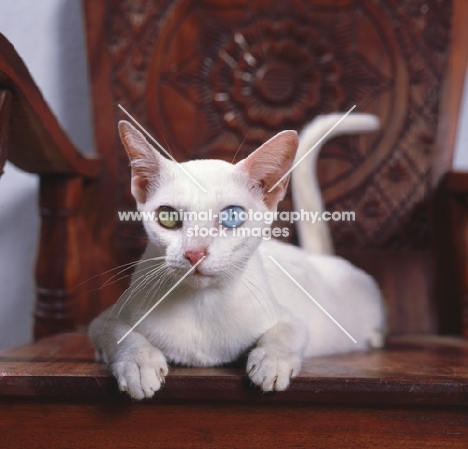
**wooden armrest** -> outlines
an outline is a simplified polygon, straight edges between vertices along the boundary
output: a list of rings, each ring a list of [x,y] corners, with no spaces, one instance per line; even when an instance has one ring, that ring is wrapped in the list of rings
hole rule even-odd
[[[455,194],[468,194],[468,172],[450,171],[446,175],[444,182],[444,190],[450,193]]]
[[[11,94],[11,98],[2,97],[0,104],[4,112],[0,114],[0,128],[4,139],[7,132],[8,160],[23,170],[33,173],[52,173],[75,174],[87,177],[96,177],[101,171],[101,162],[95,158],[85,158],[78,151],[61,128],[56,118],[51,111],[21,58],[8,40],[0,33],[0,94],[8,90]],[[5,123],[1,123],[2,117]]]
[[[440,264],[440,273],[445,273],[440,277],[438,289],[440,297],[451,297],[456,300],[448,308],[446,303],[440,309],[440,323],[456,323],[456,328],[451,330],[442,324],[441,328],[443,332],[451,332],[461,330],[464,337],[468,337],[468,279],[466,275],[468,268],[468,172],[456,171],[450,171],[445,174],[435,197],[434,208],[434,215],[437,219],[434,234],[438,236],[434,247],[437,248],[438,260]]]

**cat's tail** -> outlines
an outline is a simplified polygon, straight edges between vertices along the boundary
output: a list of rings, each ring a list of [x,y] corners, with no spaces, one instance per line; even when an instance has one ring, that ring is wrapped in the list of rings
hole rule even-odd
[[[300,142],[296,157],[295,164],[303,158],[304,160],[298,164],[292,173],[292,188],[294,207],[296,211],[312,212],[316,218],[315,222],[303,220],[296,222],[300,245],[312,254],[330,254],[334,252],[330,233],[327,222],[322,219],[323,203],[316,173],[316,162],[322,145],[328,140],[340,134],[352,134],[377,130],[380,124],[378,117],[370,114],[354,113],[349,115],[324,138],[326,134],[338,121],[345,114],[331,114],[316,117],[300,134]],[[304,158],[304,157],[315,144],[317,146]]]

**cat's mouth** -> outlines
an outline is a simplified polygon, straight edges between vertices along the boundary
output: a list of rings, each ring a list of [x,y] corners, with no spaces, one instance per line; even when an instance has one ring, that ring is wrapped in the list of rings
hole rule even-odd
[[[198,289],[202,288],[206,288],[216,282],[217,278],[213,273],[207,273],[203,270],[196,269],[191,272],[189,276],[187,276],[186,281],[191,287]]]
[[[198,267],[192,272],[193,277],[194,276],[199,277],[203,277],[207,276],[205,277],[211,276],[210,274],[204,273],[201,272]]]
[[[189,282],[189,285],[196,286],[197,288],[205,286],[212,283],[217,278],[216,274],[206,270],[202,268],[197,267],[187,275],[187,271],[185,269],[179,268],[175,271],[178,272],[177,277],[181,276],[185,277],[185,282]]]
[[[205,271],[200,269],[200,267],[196,267],[194,270],[189,273],[188,278],[193,277],[199,278],[206,277],[213,277],[214,275]],[[184,268],[180,267],[174,267],[174,272],[178,275],[187,275],[187,271],[185,267]]]

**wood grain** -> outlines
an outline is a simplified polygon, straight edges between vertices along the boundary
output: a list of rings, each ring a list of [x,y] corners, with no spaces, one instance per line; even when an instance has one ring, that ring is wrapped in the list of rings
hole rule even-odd
[[[458,313],[458,322],[464,336],[468,338],[468,173],[456,172],[449,172],[442,181],[442,191],[446,193],[440,199],[439,216],[443,215],[448,216],[451,224],[444,232],[439,232],[439,245],[445,252],[438,263],[445,265],[446,277],[450,282],[442,285],[443,290],[456,297],[462,313]]]
[[[34,335],[36,339],[48,334],[75,330],[76,300],[79,291],[75,288],[80,278],[81,267],[83,258],[80,246],[80,240],[85,228],[80,212],[80,206],[82,202],[83,182],[82,177],[57,174],[50,174],[40,176],[39,206],[41,218],[41,226],[38,253],[38,262],[36,266],[37,299],[35,307]],[[65,266],[63,260],[67,260]]]
[[[442,448],[465,449],[468,436],[468,415],[452,408],[438,408],[428,409],[417,407],[406,409],[397,408],[377,409],[373,407],[343,407],[297,404],[210,404],[197,402],[188,404],[172,403],[123,404],[114,402],[96,403],[78,403],[48,402],[31,403],[18,402],[11,404],[0,403],[0,428],[3,448],[37,448],[41,447],[106,448],[126,447],[137,448],[240,448],[329,448],[344,447],[348,448],[415,449],[427,448],[438,449]]]
[[[386,350],[327,357],[318,357],[306,361],[300,374],[286,392],[266,394],[252,387],[246,375],[243,363],[221,368],[192,368],[172,366],[163,389],[155,395],[154,402],[164,400],[247,401],[253,403],[279,403],[288,402],[314,404],[370,404],[384,406],[391,405],[468,406],[468,342],[458,338],[440,337],[407,336],[393,338]],[[93,362],[93,351],[87,337],[82,334],[64,334],[47,338],[35,344],[0,352],[0,397],[91,399],[115,398],[125,402],[130,402],[127,396],[118,392],[115,381],[110,375],[105,365]]]
[[[116,383],[104,365],[93,362],[93,350],[84,334],[63,334],[44,339],[37,343],[0,352],[0,429],[2,448],[68,447],[81,448],[97,447],[226,448],[307,447],[392,448],[465,448],[468,437],[468,342],[459,338],[414,336],[394,337],[385,351],[311,359],[306,362],[299,376],[285,392],[264,394],[250,385],[242,365],[207,369],[171,367],[165,386],[152,400],[136,403],[117,390]]]

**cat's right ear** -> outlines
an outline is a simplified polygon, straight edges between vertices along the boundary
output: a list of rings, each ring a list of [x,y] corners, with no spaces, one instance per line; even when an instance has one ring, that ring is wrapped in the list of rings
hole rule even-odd
[[[149,192],[154,189],[158,182],[165,160],[153,146],[149,144],[143,134],[127,121],[123,120],[118,123],[118,128],[120,137],[130,159],[132,173],[131,188],[131,192],[138,203],[145,203]]]

